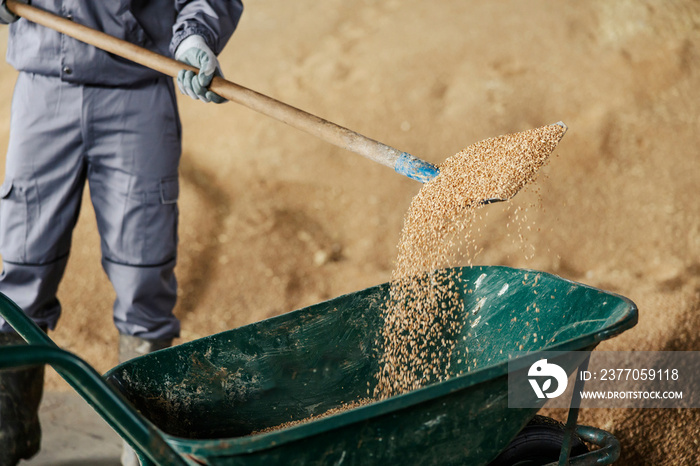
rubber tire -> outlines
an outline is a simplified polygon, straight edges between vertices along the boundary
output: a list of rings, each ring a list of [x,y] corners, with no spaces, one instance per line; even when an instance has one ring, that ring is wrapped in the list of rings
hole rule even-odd
[[[549,463],[558,461],[565,432],[563,424],[549,417],[537,415],[523,428],[509,445],[487,466],[539,466]],[[589,451],[587,446],[578,436],[574,435],[570,457],[574,457],[585,453]]]

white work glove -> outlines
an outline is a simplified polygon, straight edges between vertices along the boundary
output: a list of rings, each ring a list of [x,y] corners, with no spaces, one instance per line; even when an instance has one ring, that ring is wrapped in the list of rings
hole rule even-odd
[[[207,102],[223,103],[227,100],[207,89],[215,75],[224,77],[219,67],[218,59],[214,53],[205,42],[204,38],[198,35],[190,35],[180,43],[175,52],[175,59],[195,67],[199,69],[199,73],[184,69],[179,72],[177,78],[178,87],[183,94],[188,95],[194,99],[198,99]]]

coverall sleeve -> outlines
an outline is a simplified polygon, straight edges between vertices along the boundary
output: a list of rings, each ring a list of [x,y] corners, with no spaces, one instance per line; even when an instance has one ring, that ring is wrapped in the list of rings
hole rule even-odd
[[[187,37],[194,34],[202,36],[217,56],[222,51],[235,29],[242,13],[243,7],[241,0],[175,0],[175,7],[177,16],[173,29],[173,36],[170,46],[170,52],[173,56],[179,44]]]
[[[8,10],[5,4],[5,0],[0,0],[0,24],[6,25],[12,22],[17,19],[15,15]]]

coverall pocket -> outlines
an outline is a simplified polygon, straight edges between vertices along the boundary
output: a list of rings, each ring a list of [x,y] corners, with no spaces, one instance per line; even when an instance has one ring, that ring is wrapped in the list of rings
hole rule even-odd
[[[9,179],[3,182],[2,186],[0,186],[0,199],[4,199],[8,197],[12,190],[13,186],[13,180]]]
[[[179,196],[179,182],[177,177],[161,179],[161,203],[166,204],[176,204]]]
[[[140,225],[136,230],[141,232],[141,238],[135,238],[131,246],[140,250],[131,252],[136,255],[129,262],[139,265],[158,265],[175,259],[177,246],[177,226],[179,213],[177,203],[179,195],[179,184],[177,176],[160,179],[150,192],[132,197],[130,202]]]
[[[13,179],[6,179],[0,188],[0,253],[5,260],[16,262],[24,262],[26,259],[26,245],[28,213],[28,208],[23,188],[15,187]]]

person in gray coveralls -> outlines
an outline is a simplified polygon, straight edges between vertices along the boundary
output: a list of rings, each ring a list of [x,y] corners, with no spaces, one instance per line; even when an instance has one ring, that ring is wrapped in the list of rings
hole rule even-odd
[[[175,275],[178,210],[178,168],[181,149],[181,131],[173,80],[161,74],[15,16],[0,0],[0,22],[10,24],[7,62],[19,71],[12,102],[10,132],[5,178],[0,188],[0,253],[3,262],[0,291],[19,305],[44,330],[54,329],[62,309],[56,295],[69,256],[72,232],[78,217],[84,187],[87,180],[101,240],[102,265],[116,292],[112,318],[120,334],[120,361],[171,345],[181,328],[173,313],[177,287]],[[182,71],[177,80],[181,92],[198,99],[220,103],[225,100],[206,89],[218,68],[217,57],[235,29],[243,9],[240,0],[31,0],[33,5],[199,68],[200,74]],[[41,432],[37,414],[43,386],[43,367],[0,371],[0,466],[12,465],[38,452]],[[0,345],[16,344],[22,341],[0,317]]]

